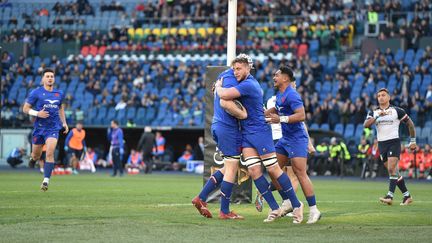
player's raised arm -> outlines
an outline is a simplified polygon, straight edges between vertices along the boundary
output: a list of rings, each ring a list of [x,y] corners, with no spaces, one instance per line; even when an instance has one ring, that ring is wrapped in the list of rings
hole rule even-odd
[[[383,112],[379,112],[378,114],[374,115],[374,111],[370,111],[367,116],[365,121],[363,125],[366,128],[370,128],[377,120],[380,116],[385,115]]]
[[[62,104],[60,109],[59,110],[59,117],[62,123],[62,125],[65,130],[63,133],[66,134],[70,131],[69,130],[65,117],[64,106],[64,104]]]

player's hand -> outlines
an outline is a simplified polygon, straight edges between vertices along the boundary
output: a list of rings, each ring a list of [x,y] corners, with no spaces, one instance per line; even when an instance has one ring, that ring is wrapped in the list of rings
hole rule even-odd
[[[49,114],[46,110],[45,112],[45,108],[44,108],[38,112],[37,117],[41,118],[45,118],[49,117]]]
[[[309,140],[308,145],[308,153],[312,155],[314,155],[316,152],[316,150],[311,142]]]
[[[415,151],[417,148],[417,146],[415,142],[410,142],[409,145],[409,147],[411,151]]]
[[[69,131],[68,125],[65,123],[63,123],[63,126],[64,130],[63,134],[67,134]]]
[[[276,124],[280,123],[280,119],[279,115],[272,113],[273,114],[269,114],[269,116],[265,118],[266,122],[272,124]]]

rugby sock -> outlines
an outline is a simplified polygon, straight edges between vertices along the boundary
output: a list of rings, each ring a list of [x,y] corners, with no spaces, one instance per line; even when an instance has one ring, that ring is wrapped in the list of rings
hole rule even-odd
[[[279,193],[282,199],[285,200],[289,199],[289,195],[283,190],[278,190]]]
[[[230,199],[232,192],[232,191],[234,184],[226,181],[222,181],[221,186],[221,211],[226,214],[227,214],[231,211],[229,209]]]
[[[313,196],[306,197],[306,199],[308,203],[309,207],[315,206],[316,204],[316,202],[315,195],[311,195]]]
[[[277,179],[282,189],[288,196],[292,204],[293,208],[301,207],[300,206],[301,204],[297,198],[292,186],[291,182],[288,176],[284,173],[282,173],[280,177]]]
[[[396,176],[390,176],[389,179],[389,190],[387,195],[393,198],[393,197],[397,183],[397,181],[398,177]]]
[[[206,201],[209,194],[220,185],[223,179],[224,174],[219,170],[218,170],[211,176],[204,186],[200,194],[199,193],[199,198],[204,201]]]
[[[264,198],[267,202],[272,210],[277,210],[279,207],[273,195],[269,189],[269,184],[263,174],[262,176],[258,178],[255,180],[254,181],[256,187],[260,193]]]
[[[405,197],[409,197],[410,195],[410,194],[405,184],[404,178],[401,176],[400,176],[397,181],[397,185],[398,187],[401,191]]]
[[[48,180],[51,176],[52,171],[54,168],[54,164],[55,166],[54,162],[48,162],[48,161],[44,163],[44,178],[48,178]]]

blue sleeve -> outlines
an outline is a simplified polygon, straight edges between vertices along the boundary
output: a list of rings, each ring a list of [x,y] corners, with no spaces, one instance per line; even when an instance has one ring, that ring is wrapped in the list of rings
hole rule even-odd
[[[235,77],[228,77],[224,78],[223,84],[223,88],[230,88],[238,85],[239,84],[237,80],[236,81]]]
[[[36,104],[37,98],[38,98],[37,89],[36,89],[32,91],[31,91],[27,99],[26,98],[26,103],[29,103],[33,108]]]
[[[93,162],[96,162],[98,159],[96,152],[93,159]]]
[[[246,81],[242,81],[236,86],[235,87],[239,92],[241,96],[250,96],[251,94],[254,90],[254,88],[251,82]]]
[[[71,138],[73,134],[73,130],[71,130],[68,134],[66,138],[65,145],[66,146],[70,147],[69,146],[69,143]]]
[[[127,162],[127,164],[131,164],[131,156],[133,155],[129,155]]]
[[[123,132],[121,128],[118,134],[119,144],[120,149],[121,147],[122,149],[124,145],[123,138]]]
[[[289,94],[288,93],[287,101],[291,109],[294,111],[299,108],[303,107],[303,103],[300,96],[297,92],[293,92]]]

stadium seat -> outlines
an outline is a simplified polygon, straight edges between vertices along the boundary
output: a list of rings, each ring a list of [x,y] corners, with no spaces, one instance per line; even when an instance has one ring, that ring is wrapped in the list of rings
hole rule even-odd
[[[344,134],[344,125],[340,123],[339,123],[335,125],[334,131],[342,135]]]
[[[345,137],[346,138],[352,138],[354,135],[354,125],[352,124],[347,124],[345,128],[344,138]]]

